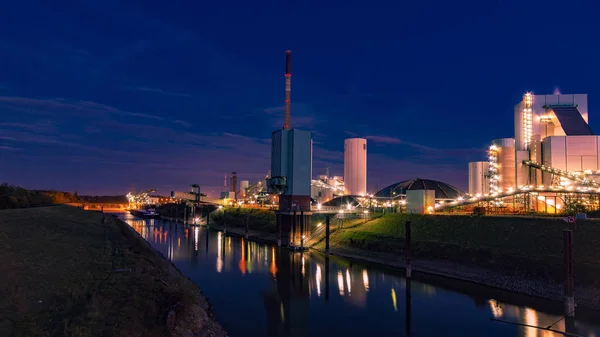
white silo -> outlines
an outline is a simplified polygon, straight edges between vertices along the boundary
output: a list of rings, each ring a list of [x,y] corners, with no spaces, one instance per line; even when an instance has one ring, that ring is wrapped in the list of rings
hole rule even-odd
[[[362,138],[350,138],[345,140],[344,149],[344,178],[345,194],[350,195],[365,195],[367,192],[367,160],[366,139]]]

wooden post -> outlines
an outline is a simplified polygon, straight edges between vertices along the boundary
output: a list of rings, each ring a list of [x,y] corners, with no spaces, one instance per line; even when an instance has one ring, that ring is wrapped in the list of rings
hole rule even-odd
[[[325,230],[326,236],[325,249],[325,253],[327,258],[329,257],[330,243],[330,217],[328,214],[326,217],[326,226]]]
[[[281,215],[278,213],[276,213],[276,224],[277,242],[277,247],[281,247],[281,234],[282,236]]]
[[[226,221],[226,212],[224,209],[223,214],[223,220],[224,234],[228,233],[227,232]]]
[[[573,234],[572,230],[563,230],[564,262],[565,273],[564,290],[564,294],[565,312],[565,316],[570,317],[574,317],[575,304],[574,301],[574,276],[573,255],[572,257],[573,249]]]
[[[301,208],[300,215],[300,237],[301,243],[300,247],[302,251],[304,248],[305,229],[305,221],[304,216],[304,212]]]
[[[208,230],[210,227],[209,223],[210,219],[210,212],[208,212],[207,215],[206,224]]]
[[[248,240],[248,239],[249,233],[248,235],[249,229],[249,214],[246,214],[245,223],[245,239]]]
[[[412,275],[412,254],[411,231],[411,223],[410,221],[406,221],[405,226],[405,256],[406,278],[410,279]]]

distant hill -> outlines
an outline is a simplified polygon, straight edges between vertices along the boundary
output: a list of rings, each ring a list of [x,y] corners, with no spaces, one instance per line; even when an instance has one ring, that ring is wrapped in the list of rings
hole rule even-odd
[[[77,192],[72,193],[68,192],[51,190],[29,190],[24,188],[4,183],[0,185],[0,209],[26,208],[30,207],[47,206],[55,204],[90,203],[107,204],[125,204],[128,202],[125,195],[107,196],[79,196]]]

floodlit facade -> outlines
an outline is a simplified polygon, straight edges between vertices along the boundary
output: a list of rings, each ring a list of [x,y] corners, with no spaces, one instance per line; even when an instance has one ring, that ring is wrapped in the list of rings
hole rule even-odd
[[[345,194],[352,195],[367,195],[367,143],[366,139],[360,138],[350,138],[345,140],[344,147],[344,172]]]
[[[480,161],[476,162],[469,162],[469,182],[468,186],[469,188],[468,192],[472,195],[479,195],[488,194],[490,185],[489,182],[489,161]]]
[[[344,183],[343,178],[338,176],[330,177],[326,175],[322,175],[317,179],[312,180],[311,187],[311,197],[315,202],[319,203],[323,203],[328,201],[336,197],[344,194]]]
[[[587,94],[571,94],[535,95],[527,92],[514,108],[514,138],[495,139],[490,146],[486,174],[485,164],[481,162],[469,162],[469,192],[474,203],[487,197],[495,198],[494,207],[508,207],[507,203],[526,212],[531,211],[557,213],[569,205],[579,204],[597,208],[599,203],[588,197],[591,194],[600,193],[600,136],[595,135],[589,125]],[[486,179],[489,184],[488,190],[480,186]],[[576,193],[584,193],[588,196],[582,196]]]

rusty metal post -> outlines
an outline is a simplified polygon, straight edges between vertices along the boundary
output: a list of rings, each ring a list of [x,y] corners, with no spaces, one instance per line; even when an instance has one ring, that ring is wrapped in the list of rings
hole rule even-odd
[[[406,221],[405,226],[405,256],[406,278],[410,279],[412,275],[412,244],[411,239],[412,241],[411,234],[411,221]]]
[[[565,316],[570,317],[574,317],[575,304],[574,301],[574,276],[573,253],[573,234],[572,230],[563,230],[564,260],[565,275],[564,288],[564,297],[565,309]]]

